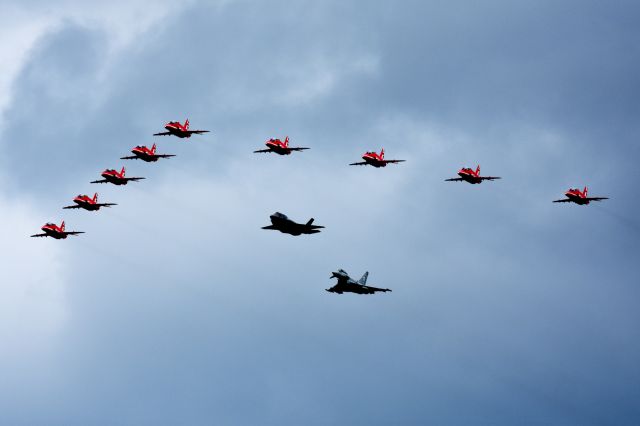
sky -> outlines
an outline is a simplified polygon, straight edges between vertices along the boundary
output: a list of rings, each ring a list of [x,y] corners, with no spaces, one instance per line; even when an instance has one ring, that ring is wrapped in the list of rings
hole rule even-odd
[[[207,424],[234,425],[639,424],[640,354],[638,178],[639,138],[640,5],[632,1],[332,1],[108,1],[0,1],[0,220],[5,224],[0,253],[0,423],[16,425]],[[357,278],[369,270],[369,284],[394,290],[370,296],[327,294],[331,273],[340,267]],[[324,232],[299,238],[260,229],[277,210],[302,223],[313,216]],[[185,120],[212,132],[186,140],[152,137],[168,120]],[[159,151],[178,155],[154,164],[119,161],[134,145],[156,143]],[[103,169],[125,166],[129,175],[148,179],[122,187],[89,185]],[[553,204],[569,187],[584,187],[610,200],[587,206]],[[292,144],[312,149],[289,156],[253,154],[269,138],[289,135]],[[96,212],[61,210],[76,195],[94,193],[118,206]],[[67,240],[29,239],[46,222],[64,220],[69,228],[87,233]],[[484,173],[504,179],[479,185],[444,182],[461,168],[480,164]],[[386,168],[347,167],[365,152],[385,147],[386,157],[408,160]]]

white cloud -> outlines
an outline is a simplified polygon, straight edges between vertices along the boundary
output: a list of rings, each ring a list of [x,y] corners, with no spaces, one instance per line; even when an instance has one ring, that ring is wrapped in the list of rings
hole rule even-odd
[[[37,233],[43,220],[35,214],[36,208],[29,203],[6,198],[0,191],[0,203],[3,207],[0,211],[0,221],[3,225],[3,236],[0,248],[0,256],[2,263],[0,270],[0,341],[3,347],[21,348],[11,352],[15,355],[26,356],[25,352],[41,351],[49,345],[50,341],[62,328],[66,320],[65,281],[67,270],[63,246],[71,241],[54,241],[28,238],[30,234]]]

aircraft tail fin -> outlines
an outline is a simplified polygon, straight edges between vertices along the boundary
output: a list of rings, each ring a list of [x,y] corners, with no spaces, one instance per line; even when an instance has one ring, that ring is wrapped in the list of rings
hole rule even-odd
[[[480,165],[477,165],[476,171],[476,175],[479,175],[480,171]]]
[[[311,218],[306,224],[306,226],[308,226],[312,225],[313,221],[314,223],[314,218]]]
[[[362,285],[366,285],[367,280],[369,272],[367,270],[362,277],[358,280],[358,284]]]
[[[156,148],[157,148],[155,143],[154,143],[151,149],[151,153],[154,154],[155,154],[156,150]]]
[[[583,194],[586,198],[588,194],[588,190],[587,186],[585,186],[583,192]]]
[[[65,221],[63,220],[60,227],[61,231],[63,231],[64,233],[65,229]]]
[[[120,174],[123,178],[125,175],[125,167],[123,166],[121,170]]]
[[[96,193],[98,192],[94,193],[93,200],[94,203],[96,203],[98,198],[98,193]]]
[[[185,124],[184,123],[185,130],[188,130],[189,128],[189,119],[186,119]]]
[[[289,137],[287,136],[286,135],[284,143],[285,147],[288,147],[289,143]]]
[[[384,148],[381,148],[380,157],[382,159],[384,159],[384,153],[385,155]]]

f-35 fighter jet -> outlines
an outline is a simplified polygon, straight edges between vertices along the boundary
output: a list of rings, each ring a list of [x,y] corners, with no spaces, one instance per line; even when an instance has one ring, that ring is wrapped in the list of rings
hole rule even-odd
[[[357,281],[351,278],[346,271],[340,268],[337,272],[333,272],[331,278],[337,278],[338,281],[336,285],[325,290],[329,292],[341,294],[344,292],[350,292],[360,294],[373,294],[376,292],[387,292],[393,290],[387,289],[383,289],[370,286],[366,286],[366,282],[368,277],[368,271]]]
[[[284,214],[277,212],[270,216],[270,218],[272,225],[262,227],[262,229],[273,230],[277,230],[281,232],[296,236],[303,234],[312,234],[322,232],[318,229],[324,228],[324,226],[312,225],[314,219],[312,218],[305,224],[300,224],[290,219]]]

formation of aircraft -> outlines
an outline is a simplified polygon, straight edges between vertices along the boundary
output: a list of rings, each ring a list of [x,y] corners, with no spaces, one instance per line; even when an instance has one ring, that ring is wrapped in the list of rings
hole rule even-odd
[[[194,134],[199,134],[208,133],[210,130],[189,130],[189,120],[187,119],[183,125],[178,121],[171,121],[165,124],[164,128],[168,131],[153,134],[153,136],[163,136],[172,135],[176,136],[180,138],[190,138]]]
[[[386,288],[379,288],[367,285],[368,271],[357,281],[351,278],[346,271],[340,269],[332,273],[331,278],[337,278],[337,283],[326,291],[339,294],[347,293],[366,294],[373,294],[377,292],[389,292],[393,290]],[[313,224],[313,217],[305,223],[298,223],[292,220],[282,213],[276,212],[270,216],[271,225],[261,227],[266,230],[274,230],[295,236],[319,233],[323,226]],[[161,158],[174,158],[175,154],[156,154],[157,145],[154,143],[151,148],[143,145],[135,146],[131,151],[133,155],[121,157],[122,160],[139,159],[145,162],[156,162]],[[290,147],[288,135],[283,142],[277,138],[271,138],[265,142],[267,149],[257,150],[253,153],[275,153],[281,155],[289,155],[295,151],[301,151],[311,149],[307,147]],[[73,200],[75,204],[63,207],[63,209],[83,209],[89,211],[97,211],[101,208],[115,206],[115,203],[99,203],[97,192],[92,198],[87,195],[78,195]],[[209,132],[208,130],[190,130],[188,118],[184,124],[172,121],[165,125],[166,132],[155,133],[154,136],[172,135],[182,138],[188,138],[195,134],[201,134]],[[605,197],[589,197],[587,187],[582,190],[570,188],[565,194],[566,198],[553,201],[555,203],[572,202],[579,205],[587,205],[592,201],[599,201],[609,199]],[[100,175],[104,178],[89,183],[111,183],[115,185],[125,185],[130,181],[137,181],[145,179],[144,177],[125,177],[125,166],[119,172],[114,169],[106,169]],[[44,233],[31,235],[31,237],[50,237],[56,239],[65,239],[70,235],[77,235],[85,233],[81,231],[65,231],[65,220],[59,226],[53,223],[47,223],[40,228]],[[496,180],[502,177],[480,175],[480,165],[474,170],[466,167],[459,170],[457,178],[444,179],[447,181],[463,181],[473,184],[478,184],[486,180]],[[366,152],[361,158],[365,161],[348,164],[351,165],[369,165],[377,168],[384,167],[388,164],[397,164],[407,160],[385,160],[385,152],[382,148],[380,153],[372,152]]]
[[[80,195],[76,196],[73,200],[76,204],[74,205],[63,207],[63,209],[84,209],[88,211],[98,211],[102,207],[110,207],[118,204],[112,203],[98,203],[98,195],[96,192],[92,198],[87,195]]]
[[[157,162],[161,158],[165,158],[176,157],[172,154],[156,154],[157,145],[154,143],[150,150],[147,146],[136,146],[130,151],[135,155],[122,157],[120,159],[124,160],[133,159],[138,159],[142,160],[146,162]]]
[[[284,142],[277,138],[271,138],[267,140],[265,144],[268,148],[254,151],[254,153],[270,153],[272,152],[281,155],[290,155],[292,151],[301,151],[311,149],[306,147],[289,147],[289,138],[287,135]]]
[[[445,181],[464,181],[473,184],[479,184],[486,180],[492,181],[493,180],[501,179],[501,177],[485,176],[480,176],[480,165],[478,165],[475,171],[470,168],[464,168],[460,169],[458,173],[459,177],[455,178],[445,179]]]
[[[388,164],[396,164],[407,160],[388,160],[384,159],[385,153],[384,149],[381,149],[381,151],[379,154],[374,151],[370,152],[367,152],[362,156],[363,162],[358,162],[349,164],[350,166],[357,165],[370,165],[377,168],[384,167]]]
[[[144,177],[125,177],[125,167],[122,167],[120,172],[114,169],[107,169],[102,172],[101,175],[104,179],[100,180],[92,181],[89,183],[111,183],[118,186],[122,185],[126,185],[130,181],[137,181],[145,179]]]
[[[262,229],[269,230],[277,230],[283,233],[289,234],[294,236],[298,236],[302,234],[312,234],[322,232],[319,230],[325,227],[323,226],[313,225],[314,220],[312,217],[306,224],[301,224],[289,219],[286,215],[279,212],[276,212],[270,216],[270,218],[272,225],[262,227]]]
[[[77,235],[82,234],[85,232],[77,231],[65,231],[65,223],[63,220],[60,227],[53,223],[47,223],[41,228],[44,233],[31,235],[31,237],[51,237],[55,239],[66,239],[70,235]]]
[[[338,271],[332,273],[331,278],[336,278],[337,282],[334,286],[325,290],[328,292],[340,294],[347,292],[361,294],[373,294],[377,292],[389,292],[393,290],[389,289],[386,289],[369,286],[366,285],[368,274],[368,270],[357,282],[349,276],[347,272],[342,269],[338,269]]]
[[[579,205],[588,205],[592,201],[600,201],[608,199],[607,197],[588,197],[588,189],[585,185],[583,192],[576,188],[575,189],[571,188],[564,193],[567,198],[553,201],[555,203],[572,202]]]

